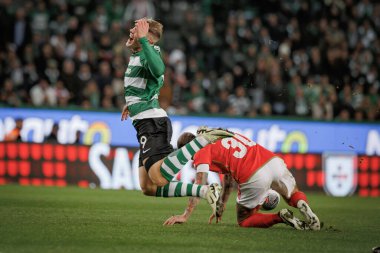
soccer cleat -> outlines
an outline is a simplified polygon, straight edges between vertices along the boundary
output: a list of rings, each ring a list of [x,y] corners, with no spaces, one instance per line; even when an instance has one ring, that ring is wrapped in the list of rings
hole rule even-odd
[[[304,216],[311,230],[320,230],[321,226],[321,224],[318,217],[314,214],[309,206],[304,200],[300,200],[297,204],[297,207],[302,215]]]
[[[210,184],[206,194],[206,199],[207,201],[210,205],[212,209],[213,213],[213,215],[217,216],[218,209],[220,205],[219,204],[221,200],[221,193],[222,187],[216,183],[212,183],[214,184]]]
[[[211,130],[212,129],[206,126],[200,126],[199,128],[198,126],[197,133],[196,131],[197,135],[199,135]]]
[[[198,128],[197,133],[199,136],[203,136],[209,143],[213,143],[218,140],[221,139],[234,136],[234,133],[230,132],[230,131],[219,128],[220,129],[214,129],[203,126]]]
[[[294,217],[293,212],[287,209],[283,209],[279,211],[279,215],[284,222],[286,224],[298,230],[305,230],[309,229],[307,224],[303,221],[298,219],[299,218]]]

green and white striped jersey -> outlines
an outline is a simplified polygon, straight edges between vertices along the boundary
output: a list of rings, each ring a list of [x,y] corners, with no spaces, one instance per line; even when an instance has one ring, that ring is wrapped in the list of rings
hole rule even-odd
[[[164,73],[165,67],[160,54],[160,48],[157,46],[151,46],[145,37],[139,40],[142,46],[142,50],[131,55],[127,69],[125,73],[124,82],[125,98],[129,111],[129,115],[132,120],[150,118],[163,117],[167,116],[166,112],[161,108],[160,108],[158,100],[159,92],[164,83]]]

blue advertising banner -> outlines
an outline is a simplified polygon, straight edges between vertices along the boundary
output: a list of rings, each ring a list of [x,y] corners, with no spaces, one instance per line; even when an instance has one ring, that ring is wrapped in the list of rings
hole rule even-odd
[[[380,155],[380,124],[323,122],[267,119],[243,119],[207,117],[177,116],[170,116],[173,126],[173,137],[172,142],[174,146],[180,134],[185,131],[195,132],[198,126],[205,125],[212,127],[223,127],[243,134],[260,144],[273,151],[287,153],[353,152],[358,154],[375,155]],[[15,128],[17,120],[22,123],[21,134],[21,141],[42,143],[48,137],[56,124],[58,130],[57,135],[58,143],[66,144],[77,143],[88,145],[100,142],[116,146],[138,147],[136,132],[130,120],[122,123],[120,113],[114,112],[100,112],[60,110],[50,110],[15,108],[0,108],[0,141],[4,140],[9,133]]]

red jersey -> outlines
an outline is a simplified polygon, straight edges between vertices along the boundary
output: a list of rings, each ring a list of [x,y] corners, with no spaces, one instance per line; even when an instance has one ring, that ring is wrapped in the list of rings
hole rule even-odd
[[[212,144],[206,146],[197,152],[194,156],[194,166],[196,167],[200,164],[208,164],[211,171],[218,173],[225,174],[229,173],[234,179],[239,184],[247,182],[250,177],[268,161],[276,155],[248,138],[239,134],[236,134],[232,137],[226,138],[219,140]]]

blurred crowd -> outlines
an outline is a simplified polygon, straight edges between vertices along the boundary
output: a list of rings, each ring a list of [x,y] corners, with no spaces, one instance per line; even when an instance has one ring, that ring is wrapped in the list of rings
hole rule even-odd
[[[16,106],[55,107],[112,110],[120,110],[124,104],[124,86],[123,79],[130,53],[125,46],[133,20],[143,17],[155,18],[164,24],[164,35],[160,44],[166,68],[165,85],[161,92],[160,104],[171,114],[207,114],[251,117],[276,115],[301,117],[324,120],[380,121],[380,3],[368,0],[325,0],[321,1],[273,0],[259,1],[227,0],[179,1],[123,0],[64,0],[34,1],[2,0],[0,6],[0,106]]]

